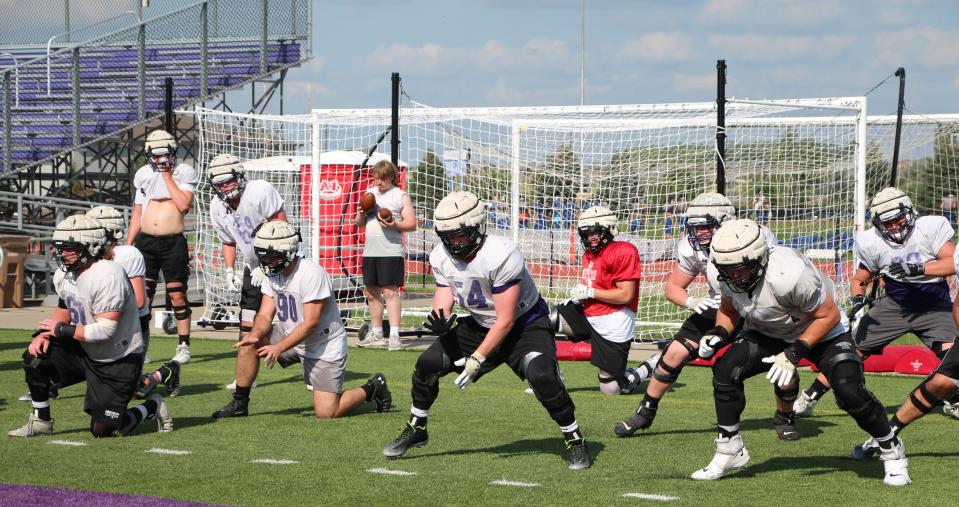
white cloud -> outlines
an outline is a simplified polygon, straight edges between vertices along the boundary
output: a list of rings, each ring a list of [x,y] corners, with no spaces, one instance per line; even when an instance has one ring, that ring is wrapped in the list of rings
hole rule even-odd
[[[709,45],[722,50],[724,54],[733,55],[738,59],[757,62],[778,62],[803,58],[828,58],[843,54],[847,48],[851,46],[856,39],[850,35],[792,36],[778,36],[753,33],[735,35],[714,35],[709,37]]]
[[[715,74],[677,74],[673,76],[673,90],[678,91],[690,91],[714,89],[717,83]]]
[[[959,32],[949,32],[929,26],[925,27],[914,27],[891,32],[880,33],[875,37],[874,46],[876,50],[876,57],[872,64],[890,67],[915,62],[930,69],[940,69],[947,66],[959,65]]]
[[[808,1],[794,0],[777,1],[759,0],[709,0],[699,16],[701,22],[713,24],[714,23],[743,25],[744,23],[761,22],[763,26],[796,26],[806,28],[832,20],[842,13],[842,7],[839,1],[833,0]]]
[[[564,41],[542,38],[533,38],[524,44],[516,47],[497,41],[490,41],[479,47],[471,48],[441,46],[433,43],[428,43],[421,46],[411,46],[399,43],[376,48],[367,58],[367,64],[374,69],[392,70],[401,69],[406,72],[418,72],[430,74],[455,74],[468,69],[486,73],[520,70],[528,72],[578,67],[578,54],[572,52]]]
[[[616,54],[615,59],[618,63],[641,62],[652,62],[657,63],[690,61],[698,56],[693,37],[686,33],[677,31],[669,32],[649,32],[638,38],[627,41]]]

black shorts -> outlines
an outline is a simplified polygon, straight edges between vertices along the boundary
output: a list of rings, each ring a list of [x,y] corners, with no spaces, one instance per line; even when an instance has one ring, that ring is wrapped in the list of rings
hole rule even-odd
[[[683,322],[680,328],[673,337],[674,340],[684,338],[698,344],[701,338],[710,330],[714,327],[718,310],[710,308],[703,312],[702,314],[694,312]],[[743,325],[743,318],[739,322],[731,335],[734,339],[741,330]]]
[[[162,236],[156,236],[139,233],[134,242],[134,246],[140,251],[144,258],[145,268],[145,279],[157,281],[161,270],[166,283],[175,282],[180,282],[186,285],[190,274],[190,266],[187,240],[183,234],[178,234]]]
[[[139,317],[139,320],[141,332],[145,344],[149,341],[150,335],[151,314],[147,314]]]
[[[574,302],[558,305],[557,310],[575,336],[570,338],[574,342],[587,340],[591,342],[591,364],[619,379],[625,374],[628,356],[632,341],[618,343],[606,339],[596,331],[585,316],[583,306]]]
[[[252,280],[251,271],[245,267],[243,278],[239,304],[241,310],[249,310],[256,312],[259,310],[262,299],[262,293],[261,288],[253,285]]]
[[[128,402],[132,399],[143,365],[143,355],[138,353],[128,355],[114,362],[104,363],[91,360],[76,340],[53,340],[51,344],[49,355],[52,367],[56,370],[60,388],[86,381],[85,410],[93,419],[112,426],[120,426],[122,418],[126,410]]]
[[[947,350],[945,355],[935,372],[944,375],[957,382],[959,382],[959,337],[953,343],[951,348]]]
[[[399,287],[404,285],[405,275],[405,262],[403,257],[362,257],[363,282],[365,286],[373,286],[378,287],[395,286]]]
[[[529,353],[539,353],[556,361],[556,350],[553,332],[547,315],[543,315],[524,325],[516,323],[497,351],[483,362],[477,380],[503,363],[507,363],[517,376],[525,381],[525,377],[522,372],[523,360]],[[454,362],[473,353],[486,337],[488,329],[480,325],[471,317],[461,319],[454,332],[446,335],[432,344],[430,348],[441,347],[444,353]],[[454,367],[454,370],[461,372],[463,367]]]
[[[773,338],[755,331],[743,331],[740,336],[731,346],[723,356],[717,360],[714,370],[730,366],[724,363],[731,361],[742,361],[737,365],[732,365],[738,368],[738,380],[743,381],[751,377],[769,370],[772,364],[762,362],[763,358],[777,355],[790,345],[779,339]],[[808,354],[805,358],[813,363],[831,380],[832,373],[829,369],[829,360],[840,354],[847,353],[854,353],[855,347],[851,334],[847,332],[825,342],[820,341]],[[862,369],[860,369],[860,380],[862,377]]]

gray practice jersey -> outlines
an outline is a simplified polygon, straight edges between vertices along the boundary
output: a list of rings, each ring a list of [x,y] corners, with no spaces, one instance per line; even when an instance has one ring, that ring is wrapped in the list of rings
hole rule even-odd
[[[263,295],[273,298],[276,308],[276,316],[274,322],[274,329],[279,328],[285,337],[304,322],[304,304],[312,302],[321,301],[323,305],[319,324],[310,336],[298,345],[304,357],[332,362],[336,362],[346,356],[348,346],[346,331],[341,320],[337,303],[333,295],[333,288],[331,279],[325,270],[312,260],[299,257],[295,268],[289,277],[280,276],[270,277],[262,286]]]
[[[709,263],[708,252],[695,250],[690,243],[686,235],[677,243],[676,254],[677,266],[680,271],[690,276],[694,277],[705,273]],[[776,245],[778,241],[775,235],[769,228],[761,226],[761,230],[766,238],[768,245]],[[711,282],[707,276],[707,283],[709,287],[709,294],[711,298],[719,293],[719,288]]]
[[[242,256],[247,268],[251,270],[259,266],[253,250],[253,230],[283,209],[284,202],[280,195],[270,183],[264,180],[253,180],[248,182],[240,198],[239,206],[235,212],[219,198],[214,198],[210,205],[210,215],[213,222],[215,232],[223,243],[235,244]]]
[[[375,215],[364,215],[366,219],[365,232],[365,241],[363,253],[363,257],[404,257],[404,248],[402,242],[403,233],[390,229],[383,229]],[[398,222],[402,222],[403,197],[407,193],[396,186],[381,194],[376,187],[372,186],[366,190],[375,195],[377,207],[390,209],[393,215],[393,219]]]
[[[780,339],[788,343],[795,341],[808,327],[813,319],[807,314],[816,310],[830,297],[837,304],[833,281],[819,271],[805,255],[794,249],[774,245],[770,249],[767,269],[764,277],[751,292],[734,292],[727,282],[719,282],[717,268],[711,262],[706,271],[711,283],[719,287],[724,300],[729,299],[744,320],[744,329],[757,331],[772,338]],[[831,339],[849,330],[848,318],[840,311],[840,322],[824,336],[823,340]]]
[[[113,260],[122,266],[128,278],[145,277],[145,262],[142,254],[137,248],[127,245],[116,245],[113,249],[114,256]],[[143,307],[139,308],[139,316],[149,315],[150,311],[150,302],[145,300]]]
[[[54,285],[59,298],[63,300],[70,315],[71,323],[75,325],[87,325],[95,323],[97,314],[117,311],[121,313],[117,329],[112,338],[97,342],[80,342],[84,350],[92,360],[100,362],[112,362],[134,353],[142,352],[143,344],[138,314],[132,287],[126,274],[119,264],[113,261],[101,260],[94,263],[77,277],[58,269],[54,275]]]
[[[530,274],[520,251],[511,240],[497,236],[488,236],[472,261],[468,263],[451,257],[441,244],[435,246],[429,257],[437,287],[451,287],[458,304],[470,313],[479,324],[487,328],[492,327],[497,318],[492,298],[493,294],[502,292],[516,284],[520,284],[520,295],[514,319],[518,321],[535,306],[545,310],[545,303],[539,304],[542,300]]]
[[[153,170],[149,165],[143,165],[136,173],[134,177],[135,197],[135,204],[142,205],[142,212],[145,213],[150,200],[159,200],[172,198],[164,182],[162,174]],[[187,164],[180,163],[173,169],[173,178],[177,187],[186,192],[195,193],[195,188],[198,181],[198,175],[195,169]]]

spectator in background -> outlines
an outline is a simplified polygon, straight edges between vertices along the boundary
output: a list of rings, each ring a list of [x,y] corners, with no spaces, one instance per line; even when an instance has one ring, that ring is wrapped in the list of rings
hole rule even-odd
[[[529,211],[527,207],[522,207],[519,213],[519,226],[522,228],[530,228],[530,216]]]
[[[665,212],[664,225],[664,239],[672,239],[673,235],[673,231],[674,225],[672,211],[672,206],[668,206]]]
[[[636,210],[630,211],[629,219],[629,223],[628,227],[630,233],[639,233],[643,228],[644,224],[641,211]]]
[[[956,195],[951,192],[949,194],[942,198],[940,208],[944,217],[945,216],[954,230],[957,228],[957,211],[959,211],[959,202],[957,199]]]
[[[761,225],[768,225],[768,211],[771,206],[761,190],[754,199],[753,208],[757,223]]]

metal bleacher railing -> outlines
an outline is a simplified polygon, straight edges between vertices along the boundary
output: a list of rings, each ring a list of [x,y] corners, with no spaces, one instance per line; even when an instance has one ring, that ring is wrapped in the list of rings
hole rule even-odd
[[[305,0],[206,0],[148,19],[95,39],[64,44],[54,35],[50,53],[38,48],[0,54],[0,94],[2,143],[0,176],[7,176],[48,161],[61,154],[110,137],[164,114],[164,80],[173,79],[173,108],[187,107],[296,65],[311,57],[312,2]]]

